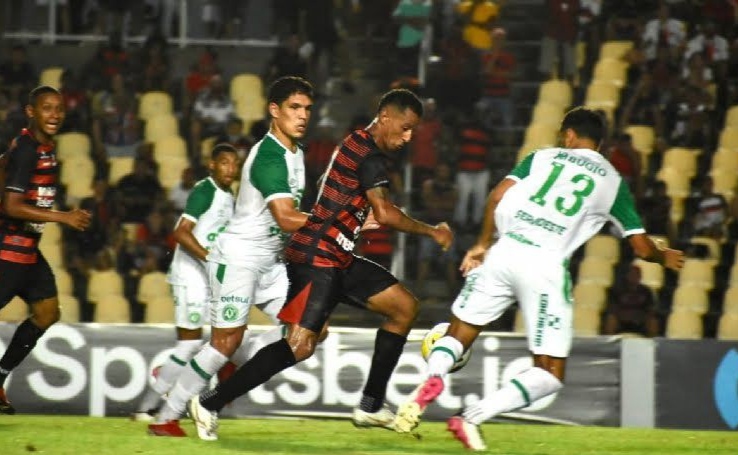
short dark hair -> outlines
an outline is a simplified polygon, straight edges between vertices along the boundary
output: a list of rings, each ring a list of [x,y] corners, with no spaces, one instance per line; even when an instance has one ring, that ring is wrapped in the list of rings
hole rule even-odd
[[[407,109],[411,110],[419,117],[423,117],[423,105],[419,98],[411,90],[400,88],[398,89],[393,89],[385,93],[380,100],[378,105],[377,112],[379,112],[389,105],[394,106],[403,112]]]
[[[215,145],[211,153],[211,159],[215,159],[222,153],[232,153],[236,154],[238,153],[236,148],[230,144],[226,143],[220,143]]]
[[[285,76],[279,78],[271,84],[268,90],[268,103],[274,103],[279,105],[286,100],[292,95],[297,93],[305,95],[312,99],[314,98],[314,93],[313,86],[306,79],[295,76]]]
[[[596,144],[600,144],[605,136],[605,121],[602,115],[593,110],[582,107],[577,107],[566,113],[561,125],[560,131],[564,131],[571,128],[579,137],[586,138],[593,140]]]
[[[39,86],[35,88],[30,92],[28,100],[29,105],[34,106],[40,97],[45,94],[52,93],[61,96],[61,94],[59,90],[53,87],[46,85],[42,85],[44,86]]]

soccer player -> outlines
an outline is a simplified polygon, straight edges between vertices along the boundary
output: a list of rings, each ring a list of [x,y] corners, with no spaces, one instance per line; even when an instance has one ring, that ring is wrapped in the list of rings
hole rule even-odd
[[[208,165],[210,176],[195,184],[188,197],[185,209],[174,229],[174,236],[178,244],[175,250],[168,274],[168,281],[171,285],[175,306],[175,317],[177,341],[173,354],[160,368],[155,382],[146,392],[133,418],[140,421],[150,421],[160,406],[163,395],[169,392],[179,375],[190,360],[202,347],[202,328],[210,316],[210,301],[208,279],[205,266],[209,248],[234,211],[234,198],[231,191],[231,186],[238,171],[238,152],[232,145],[223,143],[214,146]]]
[[[428,361],[427,378],[399,408],[395,424],[397,432],[408,432],[416,426],[423,411],[444,390],[444,378],[456,361],[471,345],[485,325],[496,319],[516,300],[524,314],[529,347],[533,358],[533,367],[521,373],[499,389],[449,420],[448,428],[466,448],[483,451],[485,444],[477,427],[485,421],[501,413],[521,408],[562,389],[566,360],[571,347],[573,313],[568,262],[572,253],[601,229],[605,222],[612,221],[628,239],[637,256],[675,270],[683,266],[683,252],[658,246],[646,235],[627,184],[605,158],[597,152],[605,133],[603,118],[595,112],[584,108],[576,108],[567,113],[560,127],[560,147],[540,150],[527,156],[489,195],[483,225],[476,244],[469,249],[460,267],[466,278],[464,287],[453,304],[451,322],[447,334],[435,343]]]
[[[218,236],[207,258],[208,280],[211,290],[211,340],[194,356],[171,389],[155,423],[149,425],[149,433],[162,436],[185,436],[177,420],[185,409],[187,401],[206,387],[211,377],[221,369],[242,343],[251,305],[259,305],[269,315],[275,318],[285,301],[288,281],[283,255],[285,234],[293,232],[305,224],[308,215],[299,211],[299,204],[304,191],[305,179],[304,156],[298,142],[305,135],[313,103],[313,89],[310,83],[301,78],[288,76],[277,80],[269,87],[268,108],[271,119],[270,131],[252,149],[242,169],[241,182],[233,216],[223,231]],[[204,439],[216,439],[216,435],[198,428],[198,435]],[[276,329],[266,334],[275,334],[269,343],[282,337],[281,330]]]
[[[288,262],[289,289],[286,303],[278,317],[289,326],[286,336],[262,349],[227,380],[212,390],[190,400],[188,409],[198,428],[213,434],[217,428],[217,414],[227,403],[265,382],[275,374],[313,355],[321,330],[335,306],[341,301],[381,314],[386,319],[376,334],[374,355],[360,405],[353,411],[353,421],[356,426],[392,428],[395,416],[384,403],[387,384],[401,354],[418,309],[418,300],[386,269],[353,253],[357,235],[366,219],[370,206],[376,222],[404,232],[430,236],[445,249],[452,243],[453,235],[447,224],[429,225],[409,217],[391,202],[388,189],[389,179],[385,161],[386,153],[396,152],[411,139],[413,128],[418,124],[423,109],[420,100],[409,90],[397,89],[387,92],[380,100],[375,120],[365,129],[356,130],[346,137],[333,155],[307,223],[292,235],[285,254]]]
[[[38,248],[39,242],[46,222],[59,222],[78,230],[83,230],[89,226],[91,217],[89,212],[77,209],[64,212],[52,209],[56,194],[58,169],[53,138],[61,128],[65,115],[63,98],[59,91],[49,86],[40,86],[30,92],[29,101],[25,108],[28,125],[13,141],[10,148],[0,159],[0,182],[3,178],[0,210],[0,310],[14,297],[19,296],[29,305],[31,316],[18,326],[0,362],[0,414],[14,414],[15,410],[8,400],[4,388],[6,378],[29,354],[45,331],[61,317],[54,275],[49,265]]]

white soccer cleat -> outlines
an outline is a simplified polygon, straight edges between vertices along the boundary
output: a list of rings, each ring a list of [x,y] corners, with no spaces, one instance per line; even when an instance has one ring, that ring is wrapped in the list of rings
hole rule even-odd
[[[187,403],[187,409],[190,417],[195,424],[199,438],[206,441],[213,441],[218,439],[217,428],[218,430],[218,413],[205,408],[200,404],[198,395],[196,395]]]
[[[381,409],[373,413],[364,411],[356,407],[353,412],[352,421],[355,427],[362,428],[378,427],[392,430],[394,429],[395,413],[390,410],[388,406],[384,404]]]
[[[461,442],[467,449],[478,451],[486,450],[487,448],[477,425],[468,422],[461,416],[453,416],[448,420],[447,425],[448,430],[453,434],[454,438]]]
[[[426,381],[421,384],[412,392],[407,401],[400,406],[394,423],[395,431],[399,433],[408,433],[418,426],[422,415],[429,404],[435,400],[443,391],[445,386],[442,378],[438,376],[431,376]]]
[[[155,413],[151,412],[147,412],[139,411],[140,412],[135,412],[130,415],[130,419],[133,421],[143,422],[147,422],[149,423],[154,422],[155,418]]]

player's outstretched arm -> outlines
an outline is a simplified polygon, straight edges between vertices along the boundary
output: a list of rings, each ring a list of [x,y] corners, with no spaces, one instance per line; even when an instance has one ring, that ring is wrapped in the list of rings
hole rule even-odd
[[[295,207],[294,199],[290,197],[285,197],[272,200],[268,202],[268,207],[271,213],[281,230],[288,233],[295,232],[307,222],[308,214],[300,211]]]
[[[23,193],[11,191],[5,191],[2,202],[4,211],[9,217],[34,222],[59,222],[67,225],[77,230],[84,230],[89,226],[91,219],[91,213],[85,210],[75,209],[66,212],[39,208],[25,203],[25,197]]]
[[[450,247],[453,240],[453,233],[447,223],[443,223],[433,226],[415,219],[406,214],[390,201],[389,190],[385,187],[375,187],[366,192],[368,200],[373,212],[375,220],[380,224],[388,226],[399,231],[414,234],[427,235],[434,239],[444,250]]]
[[[193,234],[193,230],[197,223],[189,219],[182,217],[176,227],[173,234],[175,239],[189,254],[201,261],[205,262],[208,253],[207,249],[201,245]]]
[[[652,238],[645,234],[635,234],[628,238],[630,244],[633,249],[636,256],[647,261],[658,263],[670,269],[675,270],[681,269],[684,263],[684,255],[683,251],[663,247],[655,242]]]

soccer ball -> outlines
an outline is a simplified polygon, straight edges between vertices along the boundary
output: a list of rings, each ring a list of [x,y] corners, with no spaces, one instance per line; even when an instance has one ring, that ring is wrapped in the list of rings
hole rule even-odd
[[[443,322],[436,325],[432,328],[424,335],[421,346],[421,355],[427,362],[434,344],[439,339],[445,335],[450,324],[447,322]],[[453,366],[449,372],[456,372],[465,366],[469,361],[471,357],[471,347],[465,351],[461,357]]]

